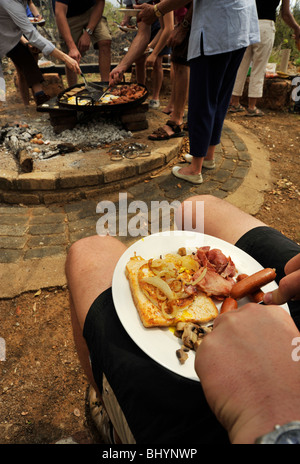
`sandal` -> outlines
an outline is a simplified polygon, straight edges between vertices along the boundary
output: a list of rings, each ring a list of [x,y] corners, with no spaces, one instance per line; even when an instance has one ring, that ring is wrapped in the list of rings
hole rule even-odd
[[[96,392],[90,384],[87,395],[87,397],[90,409],[91,416],[96,427],[102,439],[105,444],[115,444],[114,433],[114,429],[109,417],[101,401],[98,397]]]
[[[183,137],[185,134],[183,130],[182,129],[183,125],[182,124],[178,125],[174,121],[168,120],[166,123],[167,127],[168,126],[172,129],[173,133],[173,134],[169,135],[163,127],[160,127],[153,132],[148,138],[150,140],[167,140],[173,138],[179,137]]]
[[[249,113],[245,116],[252,117],[260,117],[264,116],[264,113],[259,109],[255,107],[254,109],[249,109],[248,107],[247,111]]]
[[[245,109],[242,105],[238,104],[237,106],[234,105],[230,105],[228,109],[228,112],[233,113],[241,112],[245,111]]]

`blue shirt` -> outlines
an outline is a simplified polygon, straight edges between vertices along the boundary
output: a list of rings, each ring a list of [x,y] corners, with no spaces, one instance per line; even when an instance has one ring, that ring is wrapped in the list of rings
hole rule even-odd
[[[213,55],[230,52],[250,45],[260,41],[259,25],[255,0],[193,0],[193,13],[191,30],[189,42],[188,60],[201,56],[201,38],[203,38],[203,47],[204,55]]]

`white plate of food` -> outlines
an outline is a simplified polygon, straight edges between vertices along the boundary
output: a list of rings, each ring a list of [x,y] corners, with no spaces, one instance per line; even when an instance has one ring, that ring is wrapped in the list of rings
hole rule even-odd
[[[122,8],[121,7],[118,11],[121,13],[128,14],[130,16],[137,16],[140,11],[139,9]]]
[[[144,54],[149,54],[153,52],[153,49],[148,47],[147,47],[144,52]],[[129,49],[129,47],[125,47],[124,50],[125,53],[127,53]]]
[[[189,351],[187,360],[181,365],[175,352],[182,347],[182,340],[174,335],[174,329],[170,327],[145,327],[134,302],[128,279],[125,272],[127,264],[134,256],[141,256],[144,260],[159,259],[169,253],[174,254],[184,247],[187,255],[194,253],[200,248],[207,247],[220,250],[224,255],[232,260],[236,269],[236,275],[241,274],[251,275],[263,269],[259,263],[242,250],[229,243],[214,237],[191,231],[167,231],[147,236],[137,241],[126,250],[119,260],[115,269],[112,282],[112,295],[117,314],[125,330],[135,343],[150,357],[159,364],[177,374],[192,380],[199,381],[194,368],[195,354],[194,350]],[[264,291],[271,291],[278,287],[274,281],[262,287]],[[238,305],[240,306],[250,301],[247,296],[238,301]],[[219,312],[222,303],[212,298]],[[287,305],[282,306],[288,311]]]
[[[29,18],[30,22],[35,25],[38,25],[43,26],[45,23],[45,19],[39,20],[35,18]]]
[[[136,26],[125,26],[117,25],[118,28],[124,32],[134,32],[138,31],[138,27]]]

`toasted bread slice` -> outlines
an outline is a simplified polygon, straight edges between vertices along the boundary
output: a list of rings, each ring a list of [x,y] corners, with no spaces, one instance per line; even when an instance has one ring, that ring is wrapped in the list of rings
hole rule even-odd
[[[174,318],[165,317],[158,304],[154,304],[146,295],[141,288],[139,280],[139,269],[147,263],[147,261],[140,257],[136,256],[130,259],[126,266],[126,275],[128,279],[133,300],[143,325],[148,328],[151,327],[163,327],[174,326],[179,322],[191,322],[204,323],[214,319],[218,314],[218,310],[212,299],[203,293],[198,293],[188,298],[182,310],[176,312]]]

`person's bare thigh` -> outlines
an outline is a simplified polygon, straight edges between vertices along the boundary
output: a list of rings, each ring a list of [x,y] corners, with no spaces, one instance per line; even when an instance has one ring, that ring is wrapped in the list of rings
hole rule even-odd
[[[127,247],[114,237],[106,236],[93,236],[75,242],[70,248],[66,262],[66,273],[69,291],[81,328],[83,327],[87,312],[95,299],[105,290],[111,286],[113,273],[120,256],[126,251]]]
[[[195,218],[196,204],[198,202],[204,202],[204,234],[211,235],[220,238],[230,243],[235,244],[240,237],[253,228],[266,225],[266,224],[226,201],[210,195],[200,195],[198,196],[191,197],[184,201],[182,205],[183,211],[183,218],[192,215],[192,228],[195,229],[197,223]],[[184,224],[177,224],[177,227],[185,229]]]

